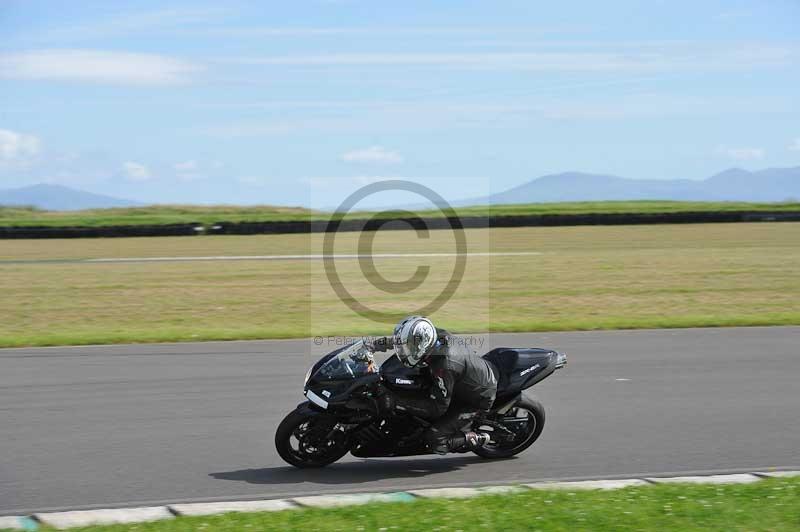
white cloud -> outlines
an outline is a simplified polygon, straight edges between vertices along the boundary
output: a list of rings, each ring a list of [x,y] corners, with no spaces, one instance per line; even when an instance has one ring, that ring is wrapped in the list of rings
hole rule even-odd
[[[766,151],[762,148],[748,147],[732,148],[724,146],[717,147],[717,152],[730,158],[736,160],[741,161],[756,160],[763,159],[766,153]]]
[[[189,160],[177,163],[173,165],[174,170],[176,170],[178,179],[182,181],[196,181],[204,178],[204,175],[198,172],[199,166],[197,162],[193,160]]]
[[[753,12],[748,10],[741,9],[739,10],[733,10],[722,12],[716,15],[715,18],[728,20],[733,19],[749,18],[753,16]]]
[[[186,8],[170,8],[147,11],[133,12],[115,14],[107,13],[101,18],[80,23],[54,26],[45,28],[40,32],[29,32],[25,36],[27,40],[32,40],[36,42],[56,42],[62,44],[68,42],[98,40],[124,35],[141,35],[147,32],[157,31],[162,32],[183,30],[192,24],[213,22],[217,23],[231,12],[227,8],[213,7],[190,7]]]
[[[397,152],[388,150],[380,146],[371,146],[372,147],[347,152],[341,155],[341,160],[346,162],[365,163],[392,164],[398,164],[403,162],[403,157]]]
[[[605,91],[596,91],[601,95],[588,99],[572,97],[573,89],[622,85],[655,84],[667,78],[656,76],[636,76],[606,80],[545,84],[525,89],[525,96],[493,97],[483,100],[451,101],[449,90],[438,93],[433,100],[420,95],[418,100],[340,100],[276,100],[269,102],[242,102],[227,104],[222,108],[241,109],[285,109],[290,108],[347,111],[332,113],[303,113],[294,118],[286,117],[279,121],[245,121],[212,125],[190,130],[190,133],[225,138],[252,137],[290,134],[309,131],[328,131],[341,136],[346,132],[362,138],[374,134],[375,124],[379,123],[396,131],[423,131],[474,128],[485,130],[524,126],[541,119],[562,121],[597,120],[618,120],[637,117],[706,116],[730,115],[732,108],[741,114],[787,113],[794,109],[796,103],[789,97],[774,97],[767,99],[756,96],[741,97],[718,95],[714,97],[685,95],[639,90],[627,91],[624,99],[605,95]]]
[[[338,191],[351,188],[354,186],[359,187],[365,186],[374,183],[390,180],[412,180],[412,178],[389,176],[377,176],[359,175],[361,176],[313,177],[306,177],[299,180],[303,184],[313,188],[325,188]]]
[[[268,183],[268,178],[261,176],[249,175],[237,177],[237,182],[247,185],[261,187],[265,187]]]
[[[795,151],[800,152],[800,137],[794,139],[792,143],[787,147],[791,151]]]
[[[201,70],[200,66],[178,59],[161,55],[95,50],[60,50],[52,49],[0,54],[0,78],[13,79],[144,85],[166,85],[187,82],[190,74]]]
[[[0,163],[21,162],[38,154],[40,150],[41,143],[36,136],[21,133],[5,129],[0,129]]]
[[[330,178],[314,177],[305,177],[298,180],[303,184],[313,188],[324,188],[329,187],[336,181]]]
[[[142,164],[128,161],[123,163],[123,169],[128,179],[132,181],[145,181],[153,178],[153,177],[148,167]]]
[[[173,165],[174,169],[180,172],[184,172],[189,171],[196,170],[198,166],[196,161],[192,160],[188,160],[188,161],[177,163]]]
[[[206,176],[200,173],[181,173],[176,176],[180,181],[189,182],[201,180],[206,178]]]
[[[374,183],[385,181],[391,179],[387,177],[381,176],[357,176],[352,179],[358,185],[365,186]]]
[[[354,185],[359,187],[378,182],[384,181],[390,179],[403,179],[398,178],[379,176],[338,176],[334,177],[309,177],[301,178],[300,182],[310,187],[319,188],[327,188],[339,191],[343,188],[349,188]]]
[[[322,176],[312,177],[300,177],[299,182],[310,187],[317,188],[327,188],[341,192],[344,189],[348,189],[354,187],[361,187],[375,183],[392,180],[409,181],[424,181],[424,178],[378,175],[358,175],[356,176],[332,176],[326,177]]]
[[[347,37],[363,35],[429,35],[433,36],[448,35],[492,34],[498,31],[512,33],[516,31],[508,28],[474,27],[436,27],[432,26],[408,27],[381,27],[377,26],[361,27],[288,27],[266,26],[248,26],[246,27],[232,27],[202,28],[181,33],[203,34],[217,37],[238,38],[295,37]],[[523,35],[550,33],[559,31],[550,29],[534,30],[527,28],[521,31]]]
[[[287,120],[264,122],[244,121],[204,127],[194,130],[201,134],[215,137],[228,138],[253,137],[289,134],[295,132],[311,130],[320,130],[335,131],[339,133],[357,126],[358,122],[350,118],[303,118],[292,120]]]
[[[678,41],[651,47],[644,47],[630,42],[618,43],[617,48],[599,51],[596,46],[588,44],[582,49],[572,44],[568,50],[534,50],[515,52],[442,53],[438,52],[390,53],[355,53],[312,55],[259,56],[220,58],[220,61],[240,64],[315,67],[358,66],[367,67],[387,67],[404,66],[510,70],[608,72],[630,71],[645,72],[672,72],[678,70],[739,70],[760,67],[787,66],[793,64],[799,54],[796,46],[788,46],[745,43],[721,46],[711,46],[695,42]]]

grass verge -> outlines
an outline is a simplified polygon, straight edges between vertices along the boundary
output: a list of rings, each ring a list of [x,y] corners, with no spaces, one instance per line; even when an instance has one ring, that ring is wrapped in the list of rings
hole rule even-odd
[[[408,503],[386,503],[330,509],[289,510],[271,513],[235,513],[206,517],[181,517],[170,520],[132,525],[96,526],[74,530],[86,532],[163,532],[273,530],[451,530],[530,530],[553,531],[590,530],[748,530],[800,530],[800,478],[785,479],[770,479],[751,484],[731,485],[663,485],[636,487],[610,491],[554,490],[531,490],[507,495],[488,495],[470,499],[440,499],[420,500]]]
[[[461,284],[431,317],[453,332],[503,332],[709,326],[800,325],[800,223],[761,223],[652,226],[475,229],[465,231],[470,252],[539,252],[526,256],[469,256]],[[385,334],[392,326],[355,315],[335,294],[319,260],[122,263],[58,263],[48,260],[68,258],[215,255],[311,254],[321,252],[322,235],[261,235],[249,236],[5,241],[0,248],[0,347],[142,342],[287,338],[350,334]],[[384,279],[362,272],[356,260],[336,261],[342,284],[359,300],[398,318],[447,289],[455,258],[449,257],[376,259],[376,270]],[[450,232],[433,230],[426,240],[406,231],[378,232],[374,252],[451,251]],[[400,293],[384,292],[382,283],[407,279],[423,264],[431,270],[419,288]],[[352,253],[358,248],[359,233],[337,235],[336,253]],[[27,259],[30,263],[2,262]]]
[[[157,205],[153,206],[85,210],[79,211],[46,211],[32,208],[0,206],[0,226],[65,226],[88,227],[124,225],[154,225],[192,223],[209,225],[219,222],[245,222],[326,220],[330,217],[328,213],[297,207],[254,206],[250,207],[232,206]],[[455,209],[459,216],[506,216],[519,215],[619,213],[649,213],[759,211],[782,212],[800,212],[800,203],[786,202],[776,203],[719,202],[643,201],[604,201],[600,202],[572,202],[460,207]],[[422,210],[417,213],[424,217],[439,217],[443,215],[439,210]],[[372,217],[372,212],[354,212],[347,217],[358,219]],[[387,211],[380,214],[384,217],[394,217],[399,213]]]

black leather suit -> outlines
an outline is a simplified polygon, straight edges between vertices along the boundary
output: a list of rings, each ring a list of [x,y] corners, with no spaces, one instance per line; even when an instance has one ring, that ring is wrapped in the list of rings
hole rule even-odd
[[[422,371],[429,374],[430,384],[427,398],[416,395],[396,394],[394,408],[434,421],[425,434],[425,440],[434,451],[441,454],[462,449],[465,443],[464,429],[469,427],[476,416],[490,409],[495,398],[497,387],[497,377],[496,370],[491,364],[472,352],[463,344],[444,330],[437,329],[438,340],[431,355],[427,359],[427,367]]]

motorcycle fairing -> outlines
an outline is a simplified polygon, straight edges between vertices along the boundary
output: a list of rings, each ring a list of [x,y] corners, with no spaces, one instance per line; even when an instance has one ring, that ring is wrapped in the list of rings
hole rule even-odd
[[[429,382],[428,378],[419,367],[408,367],[403,364],[396,355],[393,355],[381,364],[380,369],[381,378],[387,387],[394,390],[403,391],[415,391],[423,389],[427,389]]]
[[[367,355],[363,348],[363,342],[360,341],[336,350],[323,357],[319,362],[312,367],[309,377],[304,387],[304,392],[308,399],[318,407],[327,410],[331,405],[345,404],[355,389],[375,382],[380,379],[378,369],[373,360],[371,354]]]
[[[537,348],[515,348],[499,347],[485,354],[483,358],[494,364],[498,371],[499,375],[497,394],[498,399],[515,395],[539,382],[554,372],[558,363],[558,353],[552,350]]]

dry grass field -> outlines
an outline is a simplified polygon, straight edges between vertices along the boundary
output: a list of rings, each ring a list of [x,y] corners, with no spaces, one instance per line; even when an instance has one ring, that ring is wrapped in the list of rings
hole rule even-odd
[[[447,303],[432,316],[445,327],[459,332],[702,326],[800,324],[800,224],[792,223],[486,229],[465,231],[470,252],[463,281]],[[68,261],[91,258],[268,255],[320,253],[323,235],[210,236],[61,240],[0,240],[0,346],[12,346],[154,341],[301,337],[332,334],[386,333],[390,326],[358,317],[337,299],[318,260],[86,263]],[[419,265],[428,265],[431,272],[417,290],[393,295],[372,286],[361,271],[357,259],[336,260],[342,283],[358,300],[380,310],[403,314],[432,299],[446,286],[455,257],[375,258],[376,271],[391,281],[407,279]],[[425,240],[408,231],[386,231],[376,234],[374,253],[454,252],[452,233],[433,230]],[[355,253],[359,234],[346,232],[337,236],[336,253]],[[473,255],[487,253],[526,252],[536,255],[499,256]]]

